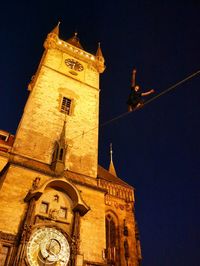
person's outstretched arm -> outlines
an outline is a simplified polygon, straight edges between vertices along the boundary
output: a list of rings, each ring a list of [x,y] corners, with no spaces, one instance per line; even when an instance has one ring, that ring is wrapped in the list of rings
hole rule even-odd
[[[133,69],[132,74],[132,78],[131,87],[135,87],[136,83],[136,69]]]
[[[141,96],[147,96],[155,92],[152,88],[151,90],[150,90],[146,92],[141,93]]]

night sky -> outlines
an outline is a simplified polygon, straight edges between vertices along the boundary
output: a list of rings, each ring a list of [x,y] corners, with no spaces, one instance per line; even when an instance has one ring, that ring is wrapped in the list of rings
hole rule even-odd
[[[200,70],[200,1],[161,1],[155,2],[140,0],[75,1],[13,1],[1,2],[0,15],[0,32],[1,36],[0,47],[0,87],[1,91],[0,120],[0,128],[15,134],[28,95],[27,86],[39,63],[43,50],[43,43],[47,35],[60,20],[60,38],[67,41],[76,31],[85,50],[95,54],[99,40],[105,58],[106,70],[101,76],[100,125],[127,112],[126,100],[130,91],[131,73],[134,65],[137,69],[137,83],[141,86],[143,91],[150,89],[155,89],[154,97],[191,74]],[[143,259],[143,266],[200,266],[200,195],[199,191],[200,185],[200,74],[195,77],[149,103],[143,109],[127,114],[104,126],[100,127],[99,140],[99,163],[107,169],[109,165],[109,144],[113,143],[113,159],[118,176],[135,187],[136,207],[136,215],[140,231]]]

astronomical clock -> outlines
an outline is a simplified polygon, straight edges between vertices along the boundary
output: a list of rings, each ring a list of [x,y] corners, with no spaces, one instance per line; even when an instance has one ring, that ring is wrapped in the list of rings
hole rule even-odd
[[[69,243],[66,237],[62,232],[57,229],[50,227],[43,227],[45,228],[40,228],[35,231],[34,231],[29,240],[26,251],[28,263],[32,266],[45,265],[53,265],[66,266],[68,263],[70,255],[70,248]]]

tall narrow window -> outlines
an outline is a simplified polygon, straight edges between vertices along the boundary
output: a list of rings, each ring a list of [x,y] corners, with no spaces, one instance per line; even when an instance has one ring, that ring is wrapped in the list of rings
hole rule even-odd
[[[117,230],[116,225],[113,218],[109,213],[106,217],[106,255],[108,263],[108,265],[115,266],[113,265],[117,265]]]
[[[59,160],[62,161],[63,159],[63,149],[60,149]]]
[[[0,140],[7,141],[8,140],[8,136],[1,134],[0,135]]]
[[[61,112],[66,113],[68,115],[70,115],[71,108],[72,102],[72,100],[66,97],[62,97],[61,108]]]

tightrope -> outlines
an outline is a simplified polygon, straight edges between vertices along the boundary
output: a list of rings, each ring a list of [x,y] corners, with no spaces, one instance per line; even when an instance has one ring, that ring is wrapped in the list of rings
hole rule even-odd
[[[165,94],[179,86],[189,80],[193,78],[199,74],[200,74],[200,70],[199,70],[194,73],[188,76],[182,80],[171,86],[165,90],[153,97],[145,102],[143,106],[144,106],[155,100]],[[123,117],[134,113],[134,111],[130,112],[126,111],[128,112],[125,112],[99,125],[99,129],[117,120],[122,118]],[[84,135],[93,130],[97,129],[98,127],[97,125],[96,127],[92,128],[87,131],[82,133],[82,134],[75,136],[77,137],[72,138],[72,140],[79,137]]]

